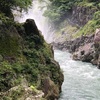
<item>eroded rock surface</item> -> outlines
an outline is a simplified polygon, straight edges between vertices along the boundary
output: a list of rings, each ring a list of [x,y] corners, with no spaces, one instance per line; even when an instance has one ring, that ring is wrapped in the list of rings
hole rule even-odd
[[[80,60],[86,62],[91,62],[93,64],[98,66],[99,69],[100,67],[100,29],[96,29],[96,30],[95,34],[87,36],[82,36],[73,40],[69,41],[65,41],[64,43],[53,43],[55,49],[56,48],[57,48],[61,50],[67,50],[71,53],[72,53],[74,61],[75,60]]]

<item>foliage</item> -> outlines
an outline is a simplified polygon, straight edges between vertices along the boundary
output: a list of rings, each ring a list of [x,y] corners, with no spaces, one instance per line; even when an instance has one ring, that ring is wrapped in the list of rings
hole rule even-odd
[[[16,36],[13,37],[11,33],[11,29],[10,31],[8,26],[8,30],[6,31],[1,31],[6,33],[9,31],[8,35],[3,35],[2,39],[0,41],[0,53],[1,57],[0,64],[0,91],[4,92],[20,84],[22,84],[21,83],[24,77],[27,81],[29,86],[31,86],[32,89],[37,92],[32,86],[34,85],[35,86],[39,85],[40,88],[41,86],[41,79],[44,78],[46,77],[44,76],[49,76],[50,74],[50,78],[55,81],[54,82],[58,84],[59,82],[60,70],[53,61],[53,53],[51,49],[51,46],[47,44],[44,40],[42,35],[38,34],[26,35],[24,32],[24,34],[20,36],[21,40],[19,38],[18,40]],[[14,100],[16,99],[17,95],[20,96],[20,91],[14,91],[12,95],[11,93],[12,96],[10,96],[11,99],[14,98]],[[19,29],[17,30],[22,30],[19,28],[24,28],[22,24],[13,25],[16,26],[12,28],[12,29],[16,27]],[[8,96],[3,99],[8,99],[10,97]],[[0,27],[4,30],[4,28],[6,28],[6,26],[2,27]],[[16,35],[18,35],[17,32]],[[39,82],[40,84],[37,83]],[[15,32],[14,30],[13,32]],[[14,33],[13,34],[14,36]],[[10,35],[12,36],[9,36]]]
[[[94,13],[94,16],[92,20],[88,21],[88,23],[81,29],[80,30],[77,34],[74,35],[74,37],[80,37],[78,36],[84,35],[93,34],[95,32],[96,28],[100,28],[100,11],[98,11]]]
[[[5,34],[5,37],[1,36],[0,37],[0,54],[5,54],[7,56],[12,55],[13,56],[18,54],[19,47],[18,38],[9,36],[7,34],[3,33],[4,31],[1,31],[0,29],[1,34]],[[9,32],[9,31],[5,30],[6,33],[6,31]],[[13,48],[12,49],[12,47],[13,47]]]
[[[14,9],[14,7],[18,7],[22,9],[26,9],[31,6],[32,2],[32,0],[0,0],[0,5],[2,9],[3,6],[3,8],[7,7],[11,7],[9,8]],[[6,8],[6,9],[7,9],[8,8]]]
[[[32,4],[32,0],[0,0],[0,12],[4,13],[6,16],[11,17],[12,17],[12,11],[10,10],[14,9],[18,9],[20,12],[23,8],[24,10],[28,10],[28,9]]]
[[[3,61],[0,65],[0,91],[5,91],[11,87],[12,85],[11,80],[14,76],[14,73],[11,65],[8,63],[4,61],[4,63]]]
[[[4,13],[0,13],[0,25],[5,24],[6,26],[10,26],[15,24],[15,21],[14,23],[13,19],[8,18],[10,17],[5,16],[5,14]]]
[[[75,3],[75,2],[79,2],[81,0],[59,0],[61,1],[55,0],[50,0],[51,4],[50,3],[47,7],[47,10],[45,11],[44,16],[46,16],[50,18],[53,22],[56,22],[62,19],[63,16],[66,15],[67,12],[72,9],[72,8]]]
[[[55,22],[63,21],[61,20],[65,19],[63,18],[67,16],[68,12],[70,12],[74,6],[78,5],[83,6],[90,6],[88,7],[93,6],[95,8],[97,4],[99,7],[98,2],[100,1],[96,0],[98,1],[92,0],[58,0],[60,1],[56,0],[49,0],[51,3],[48,4],[47,9],[44,14],[44,16],[49,17],[51,21],[52,20],[55,24]]]
[[[36,93],[40,92],[36,89],[36,86],[35,88],[32,84],[30,87],[35,93]]]
[[[98,12],[95,12],[94,16],[94,20],[96,20],[100,19],[100,11],[96,11]]]

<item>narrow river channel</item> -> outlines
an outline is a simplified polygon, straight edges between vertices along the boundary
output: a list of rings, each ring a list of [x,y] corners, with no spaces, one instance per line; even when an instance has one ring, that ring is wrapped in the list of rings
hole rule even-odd
[[[64,80],[62,88],[62,92],[60,96],[60,99],[58,100],[100,100],[100,70],[95,67],[97,66],[94,66],[89,63],[85,63],[80,61],[76,61],[72,60],[70,56],[72,56],[68,53],[63,51],[55,50],[55,60],[59,62],[60,65],[64,75]]]

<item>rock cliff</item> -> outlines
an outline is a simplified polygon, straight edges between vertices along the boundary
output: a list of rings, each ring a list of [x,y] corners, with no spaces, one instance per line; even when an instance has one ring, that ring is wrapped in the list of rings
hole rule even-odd
[[[47,100],[54,100],[58,98],[61,90],[61,86],[63,81],[63,75],[60,69],[60,67],[59,65],[54,59],[53,51],[51,45],[50,45],[45,42],[43,37],[37,27],[34,20],[32,19],[27,19],[26,22],[20,24],[15,22],[9,18],[5,16],[4,15],[3,20],[1,17],[0,24],[0,100],[40,100],[43,98]]]
[[[53,43],[54,47],[59,49],[62,50],[68,50],[71,54],[72,52],[73,59],[76,60],[80,60],[86,62],[91,62],[93,64],[98,66],[99,69],[100,67],[100,29],[97,29],[95,33],[96,34],[86,36],[82,36],[80,37],[70,41],[66,41],[62,43]]]
[[[86,1],[84,3],[84,0],[83,1],[79,1],[81,2],[74,4],[76,5],[71,6],[71,9],[67,12],[63,12],[65,13],[64,18],[63,17],[59,24],[54,26],[57,28],[55,28],[55,32],[53,36],[53,42],[65,42],[66,40],[69,41],[76,38],[81,37],[83,35],[87,35],[94,34],[96,29],[99,28],[100,28],[100,7],[98,6],[99,4],[94,1],[92,2],[91,0],[90,2]]]
[[[97,65],[99,69],[100,63],[100,31],[100,7],[96,5],[99,5],[94,3],[96,2],[88,3],[90,2],[82,2],[72,7],[71,11],[69,11],[69,15],[67,15],[65,16],[65,20],[67,20],[68,24],[63,25],[64,26],[60,29],[63,29],[64,34],[60,33],[61,35],[59,39],[58,40],[53,42],[54,47],[59,49],[62,50],[67,50],[71,53],[72,53],[74,61],[75,60],[80,60],[86,62],[91,62],[93,64]],[[63,41],[59,41],[60,38],[63,39]],[[73,27],[77,27],[74,29],[73,31]],[[63,21],[60,25],[63,23],[64,24]],[[68,31],[69,30],[71,31]]]

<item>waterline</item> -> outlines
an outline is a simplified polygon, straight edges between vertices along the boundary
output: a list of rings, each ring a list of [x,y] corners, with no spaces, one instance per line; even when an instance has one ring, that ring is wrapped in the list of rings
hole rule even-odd
[[[63,83],[61,96],[59,100],[100,100],[100,70],[97,69],[95,65],[94,67],[93,65],[89,63],[85,63],[80,61],[75,61],[70,58],[71,55],[69,53],[60,51],[59,50],[55,50],[55,57],[56,61],[58,61],[64,74],[64,83]]]

